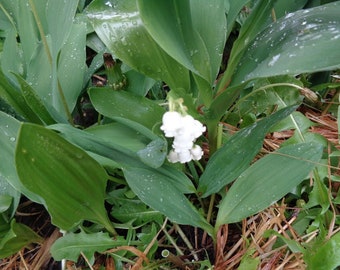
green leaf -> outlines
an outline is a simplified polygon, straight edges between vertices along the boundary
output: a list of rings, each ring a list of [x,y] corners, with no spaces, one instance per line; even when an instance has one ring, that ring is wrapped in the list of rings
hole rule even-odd
[[[51,36],[53,42],[51,50],[52,56],[54,58],[56,58],[58,53],[64,45],[72,31],[72,27],[69,26],[73,24],[73,20],[78,6],[78,1],[60,1],[48,0],[45,5],[46,11],[46,20],[48,28],[48,32]],[[72,34],[76,34],[75,32]]]
[[[152,208],[162,213],[172,221],[180,224],[184,224],[202,228],[211,234],[212,232],[212,227],[198,211],[194,207],[184,194],[182,190],[178,188],[178,184],[173,184],[181,181],[179,178],[172,174],[166,174],[142,168],[126,168],[123,170],[127,181],[131,189],[143,202]]]
[[[225,30],[226,26],[226,19],[224,5],[224,1],[218,0],[207,1],[203,0],[188,1],[188,0],[165,1],[151,0],[138,0],[138,6],[142,19],[147,30],[158,44],[172,57],[188,69],[202,77],[211,84],[215,79],[218,72],[222,57],[226,36]]]
[[[304,209],[308,209],[320,205],[322,209],[321,214],[323,214],[328,211],[330,206],[329,193],[328,187],[325,184],[320,177],[320,173],[319,170],[315,170],[314,173],[314,181],[312,191],[309,192],[308,197],[308,202],[304,205]],[[327,167],[327,164],[324,164],[325,167]]]
[[[59,114],[59,118],[64,120],[73,109],[83,85],[86,55],[85,56],[86,27],[84,23],[74,23],[73,21],[78,1],[25,1],[16,1],[18,6],[14,15],[15,22],[18,26],[18,34],[20,38],[20,44],[16,45],[22,48],[23,59],[21,65],[24,70],[10,69],[13,73],[21,75],[33,88],[41,99],[56,110]]]
[[[35,92],[33,88],[19,75],[18,74],[14,74],[19,82],[21,86],[22,94],[24,97],[28,105],[36,114],[46,125],[50,125],[55,123],[55,121],[47,109],[45,104]]]
[[[57,75],[59,79],[61,87],[63,91],[69,110],[72,111],[83,88],[86,71],[86,27],[85,23],[79,22],[79,23],[70,23],[65,29],[70,29],[70,34],[67,39],[65,44],[62,47],[59,55],[58,56],[58,66]],[[65,9],[69,3],[77,3],[77,1],[65,1],[66,5]],[[57,16],[63,18],[59,13],[54,10],[53,13],[57,13],[56,17]],[[63,2],[61,1],[55,1],[53,0],[49,2]],[[53,45],[55,44],[55,40],[53,40]],[[73,18],[71,16],[71,22],[72,22]],[[53,22],[54,26],[57,22]]]
[[[308,269],[313,270],[327,270],[336,269],[340,264],[340,234],[338,231],[337,233],[324,243],[325,244],[314,246],[310,251],[306,252],[304,258],[308,266]]]
[[[234,24],[240,12],[249,1],[250,0],[239,0],[237,1],[229,1],[229,7],[227,13],[227,37],[229,37],[229,35],[232,31],[234,27]]]
[[[138,151],[137,154],[140,158],[142,162],[153,168],[157,168],[159,167],[163,164],[167,154],[167,143],[164,139],[158,138],[149,143],[144,149]]]
[[[6,195],[1,189],[0,191],[0,213],[2,213],[9,209],[12,202],[12,196]]]
[[[92,126],[86,129],[86,133],[93,134],[97,139],[101,139],[105,141],[110,141],[119,142],[120,146],[127,148],[135,152],[145,148],[150,141],[150,139],[144,136],[139,132],[132,129],[123,124],[115,122],[116,123],[111,123],[103,125],[98,125]]]
[[[298,1],[277,1],[274,6],[275,17],[278,18],[280,18],[284,16],[288,13],[290,13],[303,8],[304,6],[305,8],[306,3],[310,1],[306,0],[300,0]]]
[[[302,144],[291,145],[283,148],[260,159],[240,175],[239,177],[231,187],[220,204],[220,206],[216,222],[216,229],[223,224],[237,222],[266,208],[289,192],[308,176],[308,173],[314,168],[316,163],[321,159],[323,149],[322,145],[313,143],[300,143]]]
[[[42,238],[30,229],[30,228],[23,224],[15,223],[17,222],[13,219],[10,225],[9,230],[5,233],[1,232],[0,239],[0,259],[6,258],[13,254],[14,254],[27,245],[31,243],[38,243],[42,242]]]
[[[272,236],[275,236],[279,238],[284,242],[293,253],[304,253],[305,250],[304,249],[299,243],[299,242],[294,239],[290,239],[285,237],[281,234],[274,230],[268,230],[263,233],[263,237],[268,238]]]
[[[36,115],[28,105],[25,100],[23,96],[16,88],[11,85],[1,69],[0,70],[0,93],[1,99],[2,99],[8,104],[13,107],[14,110],[20,115],[25,118],[29,121],[40,124],[42,123],[38,116]]]
[[[111,239],[107,233],[102,233],[102,232],[87,234],[84,231],[79,233],[69,233],[55,241],[50,250],[52,255],[55,260],[59,261],[65,259],[73,261],[77,261],[82,252],[87,258],[92,258],[95,252],[103,252],[108,249],[129,244],[126,240],[116,239],[115,240]]]
[[[189,71],[171,57],[157,44],[146,30],[142,22],[135,0],[93,0],[86,10],[86,13],[99,37],[103,42],[113,53],[116,56],[131,67],[148,76],[155,79],[164,81],[172,88],[180,88],[189,89],[190,85]]]
[[[238,67],[235,72],[232,83],[235,85],[245,81],[260,77],[266,77],[284,74],[295,74],[325,70],[331,70],[340,67],[339,61],[340,55],[338,48],[338,41],[340,37],[340,19],[338,15],[340,11],[340,1],[332,3],[306,10],[302,10],[289,14],[270,25],[256,37],[254,41],[250,43],[247,50],[240,61]]]
[[[16,86],[16,80],[11,72],[22,74],[26,71],[23,67],[23,57],[24,57],[23,53],[22,48],[20,48],[17,42],[17,30],[13,27],[9,29],[4,33],[5,39],[3,43],[3,52],[1,58],[1,67],[2,71],[9,81],[12,86]]]
[[[253,254],[255,250],[251,249],[243,256],[243,257],[238,268],[238,270],[254,270],[258,269],[258,266],[260,262],[260,258],[258,257],[253,258]]]
[[[52,223],[61,228],[67,231],[72,229],[84,220],[89,220],[104,225],[111,233],[115,233],[108,219],[104,205],[105,193],[107,177],[105,170],[83,150],[68,142],[53,131],[40,126],[29,124],[23,124],[21,128],[16,151],[16,160],[17,172],[22,183],[25,187],[39,196],[44,199],[44,204],[52,218]]]
[[[15,163],[15,150],[17,142],[17,138],[21,124],[19,121],[8,115],[0,111],[0,143],[2,152],[0,156],[0,184],[3,194],[7,194],[13,197],[13,206],[12,215],[14,215],[20,199],[21,195],[20,193],[24,193],[27,197],[31,199],[41,203],[42,199],[38,196],[24,187],[20,181],[17,174]]]
[[[111,159],[121,166],[131,166],[142,167],[146,166],[140,159],[135,151],[131,150],[130,147],[127,147],[123,144],[121,145],[117,142],[113,140],[115,138],[104,138],[98,137],[93,134],[85,132],[68,125],[62,124],[58,124],[56,125],[50,126],[50,128],[59,131],[60,135],[73,144],[77,145],[86,151],[91,152],[104,157]]]
[[[291,117],[287,118],[284,119],[280,121],[273,126],[270,131],[272,132],[277,131],[281,131],[291,129],[296,129],[298,126],[298,129],[302,132],[306,131],[309,128],[315,124],[311,121],[303,114],[300,112],[296,111],[292,113]]]
[[[257,1],[255,6],[247,19],[241,28],[237,39],[234,43],[231,51],[227,69],[219,83],[217,88],[219,92],[225,90],[226,86],[230,84],[233,75],[235,70],[239,64],[240,60],[245,52],[248,44],[253,41],[255,37],[268,23],[268,17],[269,19],[274,3],[278,0],[269,0],[265,1]],[[230,11],[236,8],[236,12],[240,8],[239,4],[244,3],[241,1],[237,4],[231,3]],[[232,18],[234,21],[234,13]]]
[[[237,109],[239,114],[242,116],[247,113],[251,112],[258,116],[263,113],[267,114],[277,106],[278,110],[288,106],[298,104],[302,102],[303,98],[299,91],[296,87],[302,87],[302,82],[293,77],[285,75],[286,76],[280,76],[268,78],[259,79],[254,82],[254,86],[250,92],[244,94],[237,103],[236,109]],[[291,85],[297,85],[294,87]]]
[[[155,80],[144,75],[140,73],[135,70],[132,69],[128,71],[123,74],[127,77],[128,84],[126,87],[126,91],[142,96],[146,96],[146,95],[156,82]]]
[[[296,107],[287,107],[260,121],[248,127],[241,130],[225,143],[210,159],[204,172],[200,178],[199,183],[198,192],[202,193],[202,198],[214,193],[218,192],[221,188],[237,178],[249,165],[262,146],[264,138],[271,126],[289,115]]]
[[[20,38],[20,44],[22,48],[24,59],[24,64],[26,71],[29,63],[35,51],[38,44],[39,39],[39,35],[35,19],[32,13],[32,4],[35,6],[36,10],[42,11],[43,5],[38,3],[38,1],[31,1],[31,3],[27,0],[19,1],[15,0],[17,6],[16,11],[18,13],[14,12],[14,18],[16,22],[17,27]],[[39,14],[44,14],[43,12]]]
[[[163,215],[159,212],[155,210],[151,209],[147,206],[141,201],[136,199],[128,199],[124,192],[122,195],[122,190],[115,190],[110,192],[107,201],[114,205],[111,212],[112,217],[113,217],[122,223],[126,223],[130,222],[135,226],[139,226],[144,224],[147,222],[157,222],[161,223]]]
[[[155,124],[160,123],[165,110],[154,102],[144,97],[135,95],[131,93],[123,91],[114,91],[110,88],[91,88],[89,91],[89,95],[92,102],[97,111],[105,116],[114,118],[116,117],[125,118],[131,120],[140,124],[152,130]]]

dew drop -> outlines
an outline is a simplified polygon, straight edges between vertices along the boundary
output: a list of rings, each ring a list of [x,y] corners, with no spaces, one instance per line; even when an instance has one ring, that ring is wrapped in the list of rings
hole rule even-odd
[[[10,137],[10,141],[13,142],[15,142],[16,138],[14,137]]]
[[[268,66],[272,66],[277,62],[280,57],[280,54],[273,56],[271,60],[268,64]]]

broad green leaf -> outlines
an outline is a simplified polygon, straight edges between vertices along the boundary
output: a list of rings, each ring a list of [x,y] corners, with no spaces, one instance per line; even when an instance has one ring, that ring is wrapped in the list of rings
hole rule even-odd
[[[5,76],[1,69],[0,70],[0,93],[1,99],[2,99],[8,104],[20,115],[25,118],[29,121],[40,124],[42,123],[38,116],[37,116],[27,104],[22,94],[14,87],[10,84],[8,80]]]
[[[45,124],[50,125],[55,123],[55,121],[47,109],[45,104],[35,92],[33,88],[19,75],[15,74],[18,81],[21,86],[22,94],[24,97],[28,105]]]
[[[143,25],[135,0],[93,0],[86,10],[86,13],[99,37],[103,42],[113,53],[113,54],[131,67],[148,76],[155,79],[164,81],[172,88],[179,88],[189,89],[190,83],[189,71],[166,53],[152,38]]]
[[[102,114],[106,116],[114,118],[116,117],[125,118],[131,120],[140,124],[152,130],[155,124],[160,123],[165,110],[154,102],[144,97],[135,95],[131,93],[123,91],[114,91],[110,88],[91,88],[89,91],[89,95],[92,102],[97,111]]]
[[[140,157],[141,161],[151,167],[156,168],[160,167],[163,164],[167,154],[167,143],[164,139],[158,138],[149,143],[145,148],[138,151],[137,154]]]
[[[58,56],[58,66],[57,75],[59,79],[61,87],[65,96],[68,107],[70,111],[72,111],[83,88],[83,85],[86,72],[86,27],[85,23],[72,23],[65,29],[70,29],[70,34],[67,39],[65,44],[62,47],[59,55]],[[66,1],[67,5],[71,2],[75,3],[78,1]],[[63,2],[61,1],[56,1],[52,0],[49,2]],[[53,13],[57,13],[60,18],[59,12],[52,11]],[[52,45],[54,45],[55,43],[54,39]],[[72,22],[73,18],[72,16],[71,21]]]
[[[312,250],[308,250],[305,254],[304,258],[308,266],[308,269],[313,270],[326,270],[337,269],[338,266],[340,266],[340,233],[338,232],[334,235],[322,245],[318,245],[312,248]]]
[[[309,128],[315,124],[311,121],[303,114],[300,112],[296,111],[292,113],[292,117],[286,118],[282,120],[277,123],[271,128],[271,132],[277,131],[281,131],[291,129],[295,129],[297,125],[298,126],[300,131],[305,131]],[[294,119],[294,121],[291,120]]]
[[[241,28],[237,39],[234,43],[231,51],[227,69],[219,83],[218,87],[217,85],[218,92],[225,90],[226,86],[230,84],[233,75],[235,70],[239,64],[241,58],[245,52],[248,44],[254,40],[256,35],[268,24],[268,18],[270,18],[271,13],[274,3],[278,0],[269,0],[265,1],[257,1],[255,6],[247,19]],[[238,5],[244,2],[240,0],[240,3],[236,4],[232,0],[231,9],[232,11],[235,7],[237,11],[240,6]]]
[[[107,176],[105,170],[83,150],[68,142],[53,131],[40,126],[29,124],[22,124],[16,150],[16,162],[17,172],[23,185],[28,189],[44,199],[44,204],[52,218],[52,223],[64,230],[69,230],[75,227],[83,220],[89,220],[104,225],[111,233],[115,233],[108,219],[104,204]]]
[[[25,79],[28,83],[35,91],[39,96],[39,97],[47,103],[52,105],[57,110],[58,105],[60,101],[59,95],[55,95],[52,89],[52,83],[51,81],[53,77],[52,64],[49,60],[47,53],[42,43],[39,43],[34,52],[34,58],[33,56],[28,64],[27,62],[27,73]],[[48,44],[53,43],[48,35],[47,40]]]
[[[290,13],[298,10],[303,8],[306,4],[309,1],[307,0],[298,0],[300,1],[293,0],[289,0],[287,1],[277,1],[274,6],[274,10],[276,19],[280,18],[284,16],[288,13]]]
[[[1,56],[1,73],[4,73],[5,77],[7,77],[9,83],[10,83],[11,87],[15,87],[17,83],[15,78],[12,73],[16,73],[23,74],[26,68],[23,65],[23,53],[17,42],[17,32],[14,27],[7,30],[4,34],[5,39],[3,43],[3,52]]]
[[[229,2],[229,7],[227,11],[227,37],[229,37],[229,35],[232,31],[234,27],[234,24],[240,12],[249,1],[250,0],[232,0],[230,1]]]
[[[171,56],[188,69],[202,77],[211,84],[215,79],[219,69],[226,37],[226,19],[224,5],[224,1],[218,0],[205,1],[205,0],[192,1],[186,0],[167,1],[147,0],[138,0],[138,7],[142,19],[147,30],[158,44]]]
[[[237,222],[258,212],[266,208],[289,192],[308,176],[310,172],[321,158],[323,149],[322,145],[313,143],[301,143],[284,147],[273,153],[267,155],[259,160],[241,174],[231,187],[222,201],[221,201],[216,222],[216,228],[224,224]]]
[[[284,74],[295,74],[325,70],[331,70],[340,67],[339,61],[340,55],[338,48],[340,33],[340,19],[338,15],[340,11],[340,1],[332,3],[310,9],[297,11],[289,14],[270,25],[262,32],[250,43],[237,68],[234,74],[232,83],[235,85],[245,81],[260,77],[266,77]]]
[[[136,95],[145,96],[152,87],[156,82],[155,80],[144,75],[132,69],[124,73],[128,81],[128,85],[126,87],[126,91],[136,94]]]
[[[15,214],[20,201],[21,195],[21,193],[17,190],[7,181],[8,177],[8,175],[4,175],[3,172],[0,172],[0,202],[1,200],[0,207],[0,212],[4,212],[9,209],[8,214],[8,215],[11,219]],[[3,166],[0,166],[0,170],[1,170]],[[2,161],[2,158],[0,158],[0,161]],[[13,174],[15,174],[15,171],[13,171]],[[2,154],[5,156],[5,153]]]
[[[107,233],[100,232],[96,233],[86,234],[84,231],[79,233],[69,233],[55,241],[50,250],[52,255],[55,260],[59,261],[65,259],[73,261],[77,261],[82,252],[87,258],[92,258],[95,252],[103,252],[109,249],[119,246],[127,245],[133,243],[128,243],[128,241],[123,239],[111,239]]]
[[[247,90],[237,102],[236,110],[242,115],[251,112],[257,115],[264,113],[268,114],[275,106],[279,110],[285,107],[301,103],[303,99],[303,97],[298,89],[296,87],[302,87],[301,81],[291,76],[280,76],[268,78],[264,78],[256,80],[252,89],[248,94]],[[292,85],[296,86],[295,88]]]
[[[23,224],[18,223],[13,219],[6,233],[0,235],[0,259],[6,258],[13,254],[14,254],[27,245],[31,243],[38,243],[42,242],[42,238],[33,231],[30,228]]]
[[[114,122],[116,123],[111,123],[103,125],[98,125],[90,127],[85,130],[88,133],[93,134],[96,138],[100,138],[103,140],[108,141],[119,142],[119,145],[127,148],[131,150],[136,152],[140,150],[145,148],[150,141],[148,138],[140,134],[141,133],[130,128],[123,124]]]
[[[53,41],[51,48],[52,57],[56,58],[58,53],[66,42],[70,35],[72,36],[71,32],[73,31],[71,25],[73,24],[73,20],[76,12],[79,1],[60,1],[48,0],[46,4],[46,20],[48,27],[48,33],[50,34]],[[76,34],[74,31],[72,35]]]
[[[123,170],[124,174],[129,185],[133,192],[146,204],[152,208],[162,213],[172,221],[180,224],[184,224],[202,228],[212,235],[212,227],[184,195],[182,190],[178,188],[178,184],[176,185],[173,183],[180,181],[175,175],[169,175],[143,168],[134,168],[130,167]]]
[[[32,1],[24,0],[22,1],[18,0],[14,0],[17,4],[17,16],[14,16],[20,38],[20,44],[22,48],[24,60],[24,67],[26,71],[29,63],[39,42],[39,34],[35,19],[31,9],[37,11],[40,5],[39,1]]]
[[[204,172],[200,178],[199,183],[198,192],[202,193],[202,198],[217,192],[223,187],[238,177],[249,165],[262,146],[264,138],[268,131],[274,124],[283,119],[293,112],[296,107],[287,107],[260,121],[248,127],[241,130],[225,143],[210,159]]]
[[[41,99],[56,110],[62,117],[68,116],[67,111],[72,111],[83,85],[85,69],[85,47],[86,29],[85,24],[77,23],[73,23],[73,21],[78,1],[63,1],[29,0],[18,1],[16,0],[17,6],[13,15],[20,39],[20,44],[11,47],[18,47],[22,48],[17,55],[23,55],[21,65],[21,69],[9,69],[16,74],[20,74],[33,88]],[[64,98],[61,93],[66,96]]]
[[[10,196],[3,192],[3,190],[0,190],[0,213],[2,213],[9,209],[11,205],[12,201],[12,196]],[[1,181],[0,183],[1,184]],[[1,188],[1,185],[0,186]]]
[[[127,166],[143,167],[146,166],[140,159],[135,151],[134,151],[129,147],[127,147],[123,144],[121,145],[111,137],[104,138],[98,137],[93,134],[85,132],[68,125],[62,124],[58,124],[48,127],[61,133],[59,134],[73,144],[77,145],[81,148],[88,152],[96,154],[106,158],[112,159],[114,161],[122,167]]]
[[[101,138],[67,125],[61,124],[52,126],[49,128],[59,131],[61,136],[65,138],[73,144],[77,145],[86,151],[94,153],[103,157],[108,158],[116,162],[118,166],[123,168],[127,167],[144,168],[155,174],[159,174],[164,175],[170,179],[174,178],[173,185],[184,193],[191,193],[195,191],[195,188],[189,178],[184,173],[166,165],[156,169],[149,167],[141,161],[136,152],[119,144],[109,137],[110,138]]]
[[[147,222],[155,221],[161,223],[163,215],[159,212],[155,210],[151,209],[147,206],[141,201],[137,199],[128,199],[125,194],[121,192],[123,190],[117,190],[119,191],[113,190],[115,191],[110,192],[107,201],[113,204],[113,207],[111,212],[111,216],[117,220],[122,223],[126,223],[131,222],[133,226],[139,226],[144,224]]]
[[[17,142],[17,138],[21,124],[19,121],[8,115],[0,111],[0,143],[1,147],[0,164],[0,186],[3,193],[1,194],[7,194],[13,197],[13,208],[12,215],[14,215],[20,199],[22,193],[29,198],[36,201],[41,203],[42,199],[38,196],[24,187],[20,181],[17,174],[15,163],[15,150]]]

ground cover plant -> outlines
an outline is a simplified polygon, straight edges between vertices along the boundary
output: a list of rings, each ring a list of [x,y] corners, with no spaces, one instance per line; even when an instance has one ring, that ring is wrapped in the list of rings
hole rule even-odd
[[[340,1],[202,0],[103,0],[83,1],[27,0],[5,0],[0,3],[1,56],[0,85],[0,213],[0,265],[4,269],[138,269],[334,269],[340,265],[339,200],[339,127],[340,10]]]

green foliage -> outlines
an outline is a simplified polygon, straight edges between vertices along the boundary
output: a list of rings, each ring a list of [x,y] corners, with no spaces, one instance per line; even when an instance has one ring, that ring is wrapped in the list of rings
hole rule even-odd
[[[2,259],[7,257],[17,252],[22,248],[31,243],[40,243],[42,240],[42,238],[34,232],[27,226],[23,224],[17,223],[14,218],[10,224],[5,223],[0,216],[0,258]]]
[[[196,209],[192,205],[184,195],[186,190],[181,189],[178,187],[182,186],[181,179],[174,174],[170,176],[168,170],[163,173],[156,173],[147,169],[135,168],[128,168],[123,171],[129,185],[137,196],[148,205],[166,215],[173,221],[182,224],[186,224],[201,227],[211,234],[212,232],[212,227]],[[189,190],[193,188],[189,186]]]
[[[310,72],[317,70],[327,70],[339,68],[338,56],[339,51],[334,48],[335,41],[339,38],[339,27],[340,23],[338,15],[340,8],[340,3],[336,2],[321,7],[317,7],[309,10],[303,10],[288,14],[282,18],[270,25],[262,32],[245,48],[245,52],[241,59],[233,77],[233,84],[237,84],[245,80],[249,80],[260,77],[266,77],[284,74],[296,74]],[[271,48],[269,54],[267,48]],[[288,60],[293,58],[293,62]]]
[[[313,270],[316,269],[336,269],[340,265],[339,254],[340,237],[340,233],[338,232],[329,239],[326,240],[322,243],[318,243],[313,246],[312,249],[305,253],[305,257],[308,267]]]
[[[319,161],[321,157],[323,148],[320,144],[304,143],[283,147],[277,151],[267,155],[254,164],[242,173],[232,186],[220,204],[220,207],[216,222],[216,227],[226,223],[232,223],[240,221],[246,217],[256,213],[264,209],[273,202],[284,196],[294,187],[298,185],[301,181],[307,177],[309,172],[315,167],[315,162]]]
[[[210,195],[219,191],[223,187],[233,181],[247,168],[254,157],[259,151],[261,147],[265,136],[273,124],[288,116],[295,108],[293,107],[289,107],[270,116],[261,121],[241,130],[226,142],[211,158],[205,170],[200,179],[198,191],[201,192],[203,197]]]
[[[52,256],[57,260],[68,259],[68,260],[77,261],[77,259],[82,253],[88,258],[92,258],[95,252],[103,252],[111,248],[119,246],[127,245],[128,243],[125,239],[111,239],[108,233],[102,233],[102,232],[87,234],[84,232],[79,233],[71,233],[67,234],[60,238],[56,241],[51,249]]]
[[[334,173],[338,168],[339,154],[322,136],[309,132],[313,124],[298,108],[302,104],[332,113],[338,120],[340,110],[334,106],[323,107],[323,98],[330,94],[335,102],[339,95],[336,69],[340,68],[338,42],[340,35],[340,1],[325,4],[321,1],[271,1],[177,0],[173,1],[141,0],[45,1],[31,0],[4,0],[0,5],[1,38],[0,73],[0,101],[6,103],[0,114],[0,258],[5,258],[31,243],[41,242],[41,238],[28,227],[16,222],[15,215],[21,196],[45,206],[54,225],[67,232],[50,249],[55,260],[69,259],[75,262],[80,255],[92,259],[95,253],[103,253],[111,248],[134,245],[151,260],[159,247],[156,240],[159,232],[171,223],[202,228],[216,243],[219,229],[225,224],[236,223],[263,210],[283,198],[295,208],[294,202],[305,202],[293,227],[302,235],[319,229],[319,237],[308,245],[300,244],[275,232],[269,232],[286,243],[292,252],[302,252],[309,269],[332,269],[338,266],[339,232],[333,235],[331,229],[340,223],[333,209],[339,205],[339,194],[335,194],[330,182],[340,180]],[[168,110],[190,115],[204,124],[208,131],[192,142],[203,147],[204,159],[186,164],[173,164],[166,158],[169,150],[182,141],[166,137],[161,129],[163,116]],[[276,151],[260,153],[267,133],[291,130],[292,134]],[[260,263],[251,250],[242,258],[240,268],[256,268]],[[133,256],[126,250],[111,250],[110,255],[115,258],[117,268]],[[224,126],[236,126],[240,131],[232,135]],[[312,101],[304,98],[314,89]],[[104,53],[113,57],[107,63]],[[206,259],[200,266],[211,265]],[[314,186],[307,184],[309,177]]]
[[[136,122],[152,130],[156,124],[160,124],[162,115],[165,112],[162,107],[159,106],[146,98],[132,94],[127,92],[113,91],[109,88],[92,88],[88,90],[92,102],[95,108],[102,114],[111,118],[116,118],[118,117]]]
[[[15,158],[18,174],[22,184],[31,191],[44,199],[44,204],[50,213],[53,223],[64,230],[71,230],[85,219],[103,224],[111,233],[115,233],[110,221],[108,220],[104,206],[106,180],[106,174],[102,167],[82,150],[71,144],[59,136],[54,132],[43,127],[30,124],[23,124],[21,128],[16,150]]]

